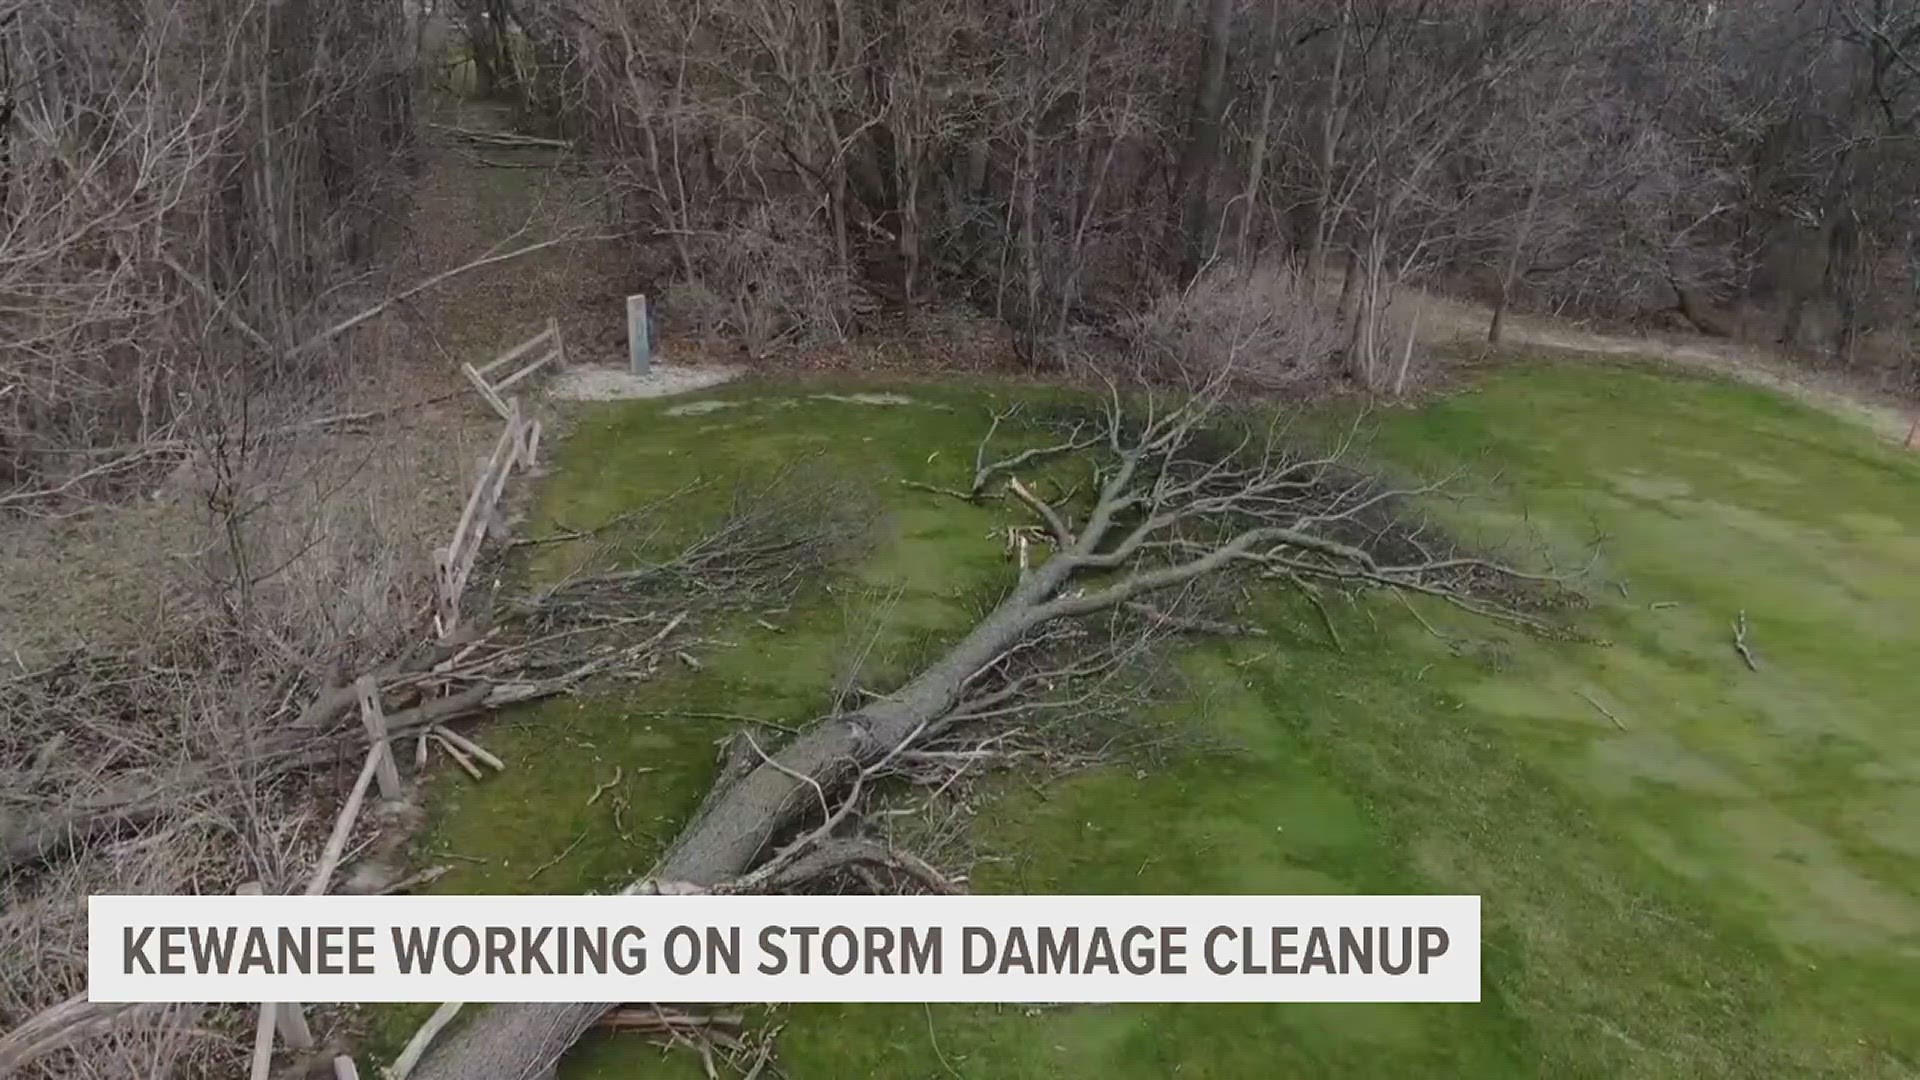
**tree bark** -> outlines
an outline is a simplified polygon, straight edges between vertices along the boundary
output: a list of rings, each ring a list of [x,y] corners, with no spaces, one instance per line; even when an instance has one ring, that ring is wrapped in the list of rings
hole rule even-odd
[[[1231,0],[1208,0],[1206,31],[1194,93],[1186,143],[1179,165],[1179,183],[1184,201],[1182,217],[1182,279],[1190,279],[1210,256],[1215,231],[1212,216],[1211,184],[1218,157],[1220,133],[1225,111],[1226,66],[1229,49],[1230,19],[1233,7]]]
[[[817,723],[733,784],[690,822],[649,877],[710,887],[740,875],[765,851],[775,834],[812,806],[814,788],[802,776],[828,787],[883,756],[923,726],[937,722],[957,701],[966,681],[1042,621],[1058,616],[1044,606],[1077,568],[1068,558],[1056,557],[1036,569],[956,646],[897,691],[858,710]],[[479,1077],[526,1080],[542,1075],[614,1002],[505,1004],[488,1006],[445,1043],[413,1074],[419,1080],[472,1080]]]
[[[1335,163],[1344,120],[1343,88],[1345,56],[1352,14],[1351,0],[1342,5],[1331,75],[1329,81],[1315,163],[1315,188],[1308,212],[1304,273],[1309,289],[1317,289],[1319,277],[1324,267],[1325,249],[1332,231],[1327,215],[1332,199]]]
[[[1246,186],[1243,192],[1237,240],[1237,254],[1243,262],[1252,263],[1255,253],[1251,240],[1251,227],[1257,211],[1258,200],[1265,173],[1268,144],[1280,75],[1282,48],[1280,0],[1272,0],[1268,10],[1266,31],[1269,68],[1263,88],[1259,118],[1253,132],[1248,154],[1248,173]]]

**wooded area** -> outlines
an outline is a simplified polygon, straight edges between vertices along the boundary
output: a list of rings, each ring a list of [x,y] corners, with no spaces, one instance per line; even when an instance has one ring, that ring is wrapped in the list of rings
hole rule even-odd
[[[1394,291],[1415,284],[1488,300],[1495,342],[1510,307],[1618,320],[1671,315],[1708,334],[1748,333],[1911,385],[1909,331],[1920,308],[1920,245],[1911,175],[1920,115],[1920,7],[1903,0],[1762,0],[1739,6],[1645,0],[1164,0],[1119,6],[1081,0],[686,0],[445,0],[446,12],[392,0],[307,8],[208,0],[168,8],[10,0],[0,19],[7,338],[0,346],[0,483],[76,475],[74,454],[107,476],[133,467],[127,443],[234,426],[236,383],[285,389],[321,376],[329,313],[372,256],[392,172],[412,136],[411,103],[423,24],[452,17],[478,82],[578,137],[613,189],[638,256],[665,285],[667,319],[739,335],[755,351],[849,336],[878,305],[960,299],[1015,328],[1027,359],[1042,364],[1091,341],[1163,341],[1187,320],[1258,323],[1265,355],[1240,361],[1278,382],[1338,368],[1369,389],[1388,383],[1397,336],[1383,324]]]
[[[1910,174],[1920,108],[1920,8],[1900,0],[1760,0],[1754,3],[1519,0],[1178,0],[1122,5],[1066,0],[857,2],[485,0],[490,28],[517,27],[527,43],[515,89],[590,140],[635,227],[650,232],[678,289],[669,306],[766,343],[846,334],[869,292],[897,302],[960,296],[1018,328],[1035,363],[1089,331],[1116,331],[1151,302],[1219,276],[1256,306],[1273,302],[1276,275],[1316,298],[1338,277],[1340,342],[1348,375],[1377,388],[1387,365],[1381,313],[1394,290],[1413,283],[1474,294],[1494,304],[1493,340],[1509,306],[1618,319],[1669,311],[1706,334],[1732,333],[1736,308],[1758,307],[1753,331],[1850,365],[1876,335],[1911,379],[1904,341],[1920,300],[1920,246]],[[1265,360],[1283,374],[1303,361],[1283,346]]]

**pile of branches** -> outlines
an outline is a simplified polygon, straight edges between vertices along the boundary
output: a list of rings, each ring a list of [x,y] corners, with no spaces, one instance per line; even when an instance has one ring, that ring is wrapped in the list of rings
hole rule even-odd
[[[700,1013],[662,1007],[656,1004],[637,1003],[609,1010],[597,1024],[603,1030],[641,1037],[663,1050],[688,1049],[700,1056],[705,1074],[715,1079],[724,1072],[749,1080],[785,1076],[773,1057],[780,1024],[749,1030],[745,1014],[738,1012]]]
[[[0,989],[0,1074],[31,1067],[51,1075],[162,1075],[178,1068],[204,1075],[236,1074],[239,1042],[202,1010],[154,1009],[122,1014],[116,1024],[85,1010],[58,1024],[84,992],[84,897],[93,892],[225,893],[240,881],[259,880],[269,892],[286,891],[309,876],[328,822],[314,817],[305,774],[365,756],[359,685],[372,680],[392,739],[421,741],[437,725],[584,688],[596,679],[648,679],[663,663],[696,662],[704,628],[723,614],[783,603],[798,586],[856,548],[870,528],[869,507],[853,488],[791,471],[740,495],[712,527],[681,543],[663,513],[673,499],[595,529],[528,541],[573,541],[585,552],[559,581],[534,591],[491,596],[493,616],[450,640],[423,643],[365,669],[324,679],[235,650],[227,635],[178,635],[143,652],[80,651],[0,680],[0,969],[38,973]],[[126,1056],[102,1058],[99,1036],[110,1037]],[[418,633],[428,633],[423,606]]]
[[[1235,420],[1225,408],[1230,379],[1224,372],[1173,402],[1112,392],[1103,409],[1028,417],[1036,445],[998,457],[990,442],[1016,414],[995,415],[966,488],[921,485],[940,497],[1008,500],[1035,524],[1014,531],[1017,578],[965,636],[891,691],[858,693],[780,746],[768,746],[748,730],[734,736],[718,781],[656,866],[627,890],[636,893],[883,891],[955,892],[964,887],[964,873],[939,867],[891,826],[904,787],[926,792],[920,805],[931,806],[988,768],[1032,765],[1070,769],[1098,759],[1115,745],[1114,724],[1151,739],[1135,717],[1143,689],[1136,676],[1161,643],[1177,634],[1253,632],[1231,623],[1231,598],[1264,582],[1300,589],[1318,605],[1323,590],[1386,589],[1442,601],[1480,615],[1538,629],[1549,625],[1536,602],[1559,577],[1524,573],[1453,546],[1410,511],[1434,485],[1393,486],[1350,465],[1351,438],[1321,452],[1307,451],[1284,428]],[[541,1075],[611,1006],[585,1003],[491,1005],[422,1063],[422,1078]],[[936,841],[953,827],[930,829]]]

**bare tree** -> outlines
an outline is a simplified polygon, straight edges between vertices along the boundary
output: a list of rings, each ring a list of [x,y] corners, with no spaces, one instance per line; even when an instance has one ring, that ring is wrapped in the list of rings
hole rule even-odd
[[[1233,3],[1229,0],[1207,0],[1205,30],[1193,90],[1185,144],[1180,156],[1177,182],[1183,194],[1184,206],[1180,222],[1183,279],[1190,279],[1211,255],[1215,223],[1210,190],[1219,152],[1226,104],[1227,69]]]
[[[561,0],[538,19],[567,40],[540,78],[574,78],[566,107],[587,119],[638,219],[653,225],[679,279],[698,283],[743,205],[779,204],[775,216],[830,243],[838,277],[904,303],[961,295],[1014,328],[1029,358],[1058,357],[1078,329],[1111,329],[1127,312],[1179,291],[1229,240],[1241,262],[1285,254],[1307,296],[1319,296],[1330,260],[1345,254],[1350,374],[1365,386],[1381,378],[1384,312],[1401,280],[1486,283],[1502,324],[1517,305],[1617,318],[1671,311],[1712,333],[1728,329],[1725,304],[1773,288],[1753,270],[1768,263],[1820,261],[1815,288],[1794,291],[1789,330],[1809,297],[1834,307],[1835,333],[1847,339],[1919,294],[1905,256],[1914,207],[1898,183],[1912,154],[1914,5],[1907,0],[1762,1],[1766,15],[1737,20],[1717,5],[1314,0],[1296,4],[1163,0],[1116,9],[1075,0],[984,5],[965,0],[821,0],[796,6],[741,0],[670,4]],[[1799,221],[1817,222],[1819,252],[1800,255]],[[1264,244],[1257,224],[1287,221],[1288,244]]]
[[[153,464],[127,455],[126,443],[166,437],[193,420],[193,392],[213,369],[290,383],[320,374],[313,357],[295,363],[290,350],[323,315],[318,303],[357,272],[354,262],[370,253],[369,228],[385,212],[380,183],[411,138],[411,66],[387,36],[400,25],[400,6],[390,0],[357,0],[311,16],[301,9],[201,0],[120,25],[98,18],[92,8],[18,0],[0,26],[0,49],[15,86],[5,108],[4,233],[0,233],[0,290],[27,299],[0,321],[0,384],[12,388],[0,402],[0,481],[63,481],[83,472],[107,481],[123,470],[92,471],[105,461]],[[189,43],[205,49],[206,63],[179,66],[168,57]]]

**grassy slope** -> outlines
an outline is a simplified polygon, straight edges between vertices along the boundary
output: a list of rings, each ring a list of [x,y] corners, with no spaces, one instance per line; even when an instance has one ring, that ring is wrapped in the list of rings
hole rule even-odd
[[[796,1006],[781,1047],[793,1076],[1025,1077],[1447,1074],[1616,1076],[1907,1075],[1920,1066],[1920,739],[1902,666],[1920,635],[1920,469],[1848,428],[1754,390],[1571,365],[1509,376],[1383,425],[1378,453],[1422,471],[1462,464],[1502,482],[1459,514],[1463,527],[1510,533],[1522,519],[1568,553],[1606,536],[1597,588],[1583,625],[1611,645],[1540,643],[1429,609],[1452,645],[1436,640],[1391,599],[1336,610],[1349,650],[1337,653],[1311,618],[1281,598],[1264,602],[1275,637],[1191,652],[1196,699],[1166,708],[1198,716],[1238,750],[1150,771],[1111,770],[1032,792],[1020,785],[982,811],[979,834],[1008,858],[981,868],[979,888],[1067,892],[1478,892],[1486,898],[1486,1000],[1478,1006],[1181,1006],[1046,1010],[980,1007]],[[586,524],[694,477],[756,476],[806,453],[868,478],[893,511],[888,537],[850,576],[777,618],[786,633],[734,627],[701,675],[677,672],[625,695],[546,705],[489,737],[518,767],[477,791],[456,777],[442,784],[430,849],[489,856],[443,881],[453,891],[561,891],[605,887],[648,865],[654,843],[618,837],[605,799],[589,811],[585,795],[624,764],[636,828],[667,837],[706,785],[716,728],[647,711],[716,709],[794,721],[817,714],[868,631],[880,629],[863,677],[879,685],[968,621],[1006,576],[989,511],[899,488],[899,476],[954,483],[980,427],[980,394],[915,387],[916,405],[885,407],[806,399],[821,388],[749,387],[716,396],[750,403],[700,416],[666,416],[666,404],[607,406],[583,416],[533,523]],[[564,1075],[624,1078],[656,1051],[608,1040],[587,1046]],[[1764,667],[1748,673],[1731,651],[1729,621],[1745,608]],[[526,873],[580,839],[571,854],[530,882]],[[647,1075],[695,1075],[689,1062],[667,1062]]]

